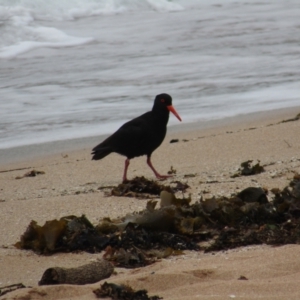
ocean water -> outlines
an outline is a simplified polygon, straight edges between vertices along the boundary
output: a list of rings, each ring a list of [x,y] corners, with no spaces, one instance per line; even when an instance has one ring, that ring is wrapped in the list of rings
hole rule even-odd
[[[300,0],[294,0],[172,0],[0,0],[0,149],[16,146],[111,133],[126,121],[151,109],[155,95],[165,92],[173,96],[173,104],[185,123],[194,122],[300,105]],[[170,126],[178,123],[177,118],[170,116]]]

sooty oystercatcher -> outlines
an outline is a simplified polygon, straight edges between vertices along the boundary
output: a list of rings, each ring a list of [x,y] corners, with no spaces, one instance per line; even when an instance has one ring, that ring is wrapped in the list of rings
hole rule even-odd
[[[126,156],[123,178],[123,182],[127,181],[127,170],[131,159],[138,156],[147,155],[147,163],[154,173],[157,178],[161,179],[171,177],[167,175],[161,175],[156,171],[151,162],[151,154],[163,141],[166,134],[170,111],[181,121],[180,117],[172,105],[172,99],[170,95],[166,94],[160,94],[156,96],[152,110],[124,124],[115,132],[92,150],[93,160],[99,160],[113,152]]]

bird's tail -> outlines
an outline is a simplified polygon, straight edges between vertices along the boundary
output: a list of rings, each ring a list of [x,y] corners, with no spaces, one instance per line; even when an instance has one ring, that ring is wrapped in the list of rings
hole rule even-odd
[[[110,154],[112,152],[111,148],[107,147],[95,147],[92,151],[91,155],[92,154],[93,155],[92,160],[99,160]]]

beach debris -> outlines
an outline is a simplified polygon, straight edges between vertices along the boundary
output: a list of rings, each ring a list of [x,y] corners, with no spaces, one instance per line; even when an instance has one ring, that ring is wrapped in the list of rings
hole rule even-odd
[[[119,249],[108,246],[105,251],[103,258],[108,260],[113,263],[113,265],[117,267],[130,268],[134,268],[143,267],[151,264],[155,262],[157,260],[153,257],[151,257],[146,254],[141,250],[137,248],[128,249],[120,248]]]
[[[78,285],[91,284],[110,277],[114,270],[113,265],[108,261],[104,259],[97,259],[97,260],[84,265],[80,266],[76,268],[64,268],[58,267],[48,268],[43,274],[41,279],[38,284],[41,285],[69,284],[74,284]]]
[[[178,255],[184,250],[195,250],[216,251],[256,244],[280,245],[290,243],[300,243],[300,236],[298,230],[300,226],[300,175],[295,173],[290,185],[282,189],[272,189],[269,196],[267,190],[260,187],[249,187],[228,197],[223,196],[203,198],[192,204],[190,195],[188,198],[175,196],[173,192],[164,190],[160,192],[160,203],[152,199],[148,201],[144,210],[137,212],[133,212],[114,220],[107,217],[102,220],[94,227],[85,216],[78,217],[72,216],[63,217],[59,220],[47,221],[44,226],[39,226],[35,221],[31,222],[19,242],[14,245],[20,249],[31,249],[37,253],[48,254],[60,251],[68,252],[81,250],[93,253],[106,250],[105,257],[115,265],[130,268],[148,265],[167,255]]]
[[[172,192],[176,192],[181,191],[179,192],[184,192],[189,188],[191,187],[185,182],[183,182],[176,180],[177,181],[172,181],[171,184],[176,184],[175,186],[171,186],[170,189],[168,188],[165,190],[171,190]]]
[[[239,169],[237,173],[234,174],[230,177],[233,178],[243,176],[257,175],[265,171],[263,166],[260,165],[260,161],[258,159],[256,164],[252,164],[253,160],[248,160],[242,163],[241,164],[241,169]]]
[[[117,249],[110,246],[108,246],[103,257],[104,258],[112,262],[117,267],[129,268],[142,267],[148,265],[149,265],[154,262],[156,261],[154,260],[152,261],[147,258],[139,249],[133,249],[132,251],[128,251],[123,248]]]
[[[177,170],[176,172],[176,169],[173,168],[173,166],[171,166],[169,171],[166,173],[171,174],[176,174]]]
[[[85,216],[80,217],[70,216],[64,217],[58,220],[47,221],[43,226],[39,226],[35,221],[32,220],[25,232],[20,239],[15,245],[18,249],[30,249],[40,254],[51,254],[57,252],[69,252],[81,250],[93,253],[100,252],[109,246],[113,249],[109,252],[107,249],[105,257],[117,265],[120,265],[132,268],[147,265],[155,261],[149,258],[159,259],[167,254],[171,255],[180,254],[175,250],[183,250],[187,249],[194,250],[199,248],[196,243],[191,242],[190,238],[171,232],[171,227],[174,227],[173,210],[155,210],[152,204],[152,208],[148,209],[141,213],[128,214],[123,219],[111,221],[107,217],[95,227],[87,220]],[[151,252],[153,249],[165,251],[165,252]],[[171,250],[166,251],[167,248],[171,248]],[[120,250],[122,248],[126,251]]]
[[[162,243],[156,240],[156,246],[154,243],[151,248],[151,242],[155,241],[155,234],[152,235],[152,239],[149,237],[142,237],[141,233],[139,232],[136,238],[132,235],[137,232],[134,230],[126,234],[127,245],[124,246],[128,249],[123,248],[115,247],[108,246],[105,251],[103,258],[109,260],[113,265],[117,267],[130,268],[137,268],[146,266],[155,263],[157,260],[171,256],[178,255],[182,255],[184,251],[175,249],[171,247],[164,247],[158,250],[157,247],[162,247]],[[172,241],[169,235],[165,234],[165,236],[158,236],[159,240],[165,237],[169,242],[170,246]],[[173,247],[178,247],[174,244],[181,241],[178,239],[173,239]],[[142,238],[140,237],[145,238],[143,242],[137,240]],[[145,244],[146,239],[149,243]],[[143,232],[147,234],[146,230]]]
[[[284,213],[289,213],[287,212],[293,213],[293,215],[300,217],[300,176],[297,172],[293,178],[289,185],[282,190],[278,189],[271,189],[271,192],[274,193],[275,197],[273,201],[277,208],[279,212]]]
[[[268,203],[267,195],[268,191],[262,188],[258,187],[248,187],[237,194],[237,197],[241,199],[244,202],[250,203],[257,202],[261,204],[265,204]]]
[[[25,177],[36,177],[38,175],[42,175],[46,173],[43,171],[41,171],[35,170],[34,169],[26,173],[22,176],[18,176],[14,179],[21,179]]]
[[[172,139],[171,138],[170,143],[175,143],[179,142],[179,139]]]
[[[135,291],[133,288],[128,285],[123,285],[125,284],[118,285],[118,284],[103,282],[105,283],[99,286],[101,287],[93,291],[97,297],[98,298],[103,298],[110,297],[111,299],[118,300],[155,300],[164,299],[158,296],[153,296],[149,297],[148,294],[147,290],[139,290]]]
[[[5,286],[0,287],[0,296],[2,296],[10,292],[12,292],[18,289],[26,288],[26,286],[21,283],[16,283],[18,284],[13,284]]]
[[[112,187],[111,191],[107,195],[112,196],[110,195],[117,196],[130,197],[134,197],[140,199],[146,199],[157,198],[162,190],[166,190],[172,192],[180,191],[184,192],[189,186],[185,183],[181,183],[180,181],[176,181],[172,182],[176,186],[163,185],[158,182],[153,180],[149,180],[142,176],[143,177],[136,177],[124,183],[119,184],[117,187]],[[171,167],[171,168],[172,173],[177,171]]]
[[[83,214],[81,217],[71,216],[62,217],[61,219],[57,220],[46,221],[43,226],[38,225],[36,221],[31,221],[24,234],[21,236],[20,241],[15,244],[15,247],[19,249],[31,249],[36,252],[42,254],[47,254],[59,251],[62,252],[66,252],[80,250],[84,250],[88,252],[94,253],[95,249],[102,249],[106,247],[108,238],[104,236],[99,235],[94,227]]]
[[[296,121],[300,120],[300,113],[299,113],[293,118],[292,118],[280,121],[279,122],[274,124],[275,123],[271,123],[267,125],[267,127],[276,125],[284,123]]]
[[[165,189],[165,187],[154,181],[146,179],[146,178],[142,176],[143,177],[136,177],[133,179],[124,183],[119,184],[117,187],[112,188],[111,193],[111,195],[116,196],[136,197],[137,198],[149,198],[151,194],[152,195],[159,195],[161,190]]]
[[[190,174],[186,174],[185,173],[184,178],[192,178],[197,176],[197,174],[196,173],[192,173]]]
[[[248,278],[242,275],[237,279],[240,280],[248,280]]]
[[[160,206],[162,207],[171,205],[180,206],[188,205],[191,201],[191,196],[187,197],[189,198],[182,197],[184,198],[176,198],[174,194],[170,192],[166,191],[161,191],[160,196],[161,201],[160,202]]]
[[[277,124],[291,122],[300,120],[300,113],[298,113],[294,118],[290,118],[290,119],[283,120],[277,123]]]

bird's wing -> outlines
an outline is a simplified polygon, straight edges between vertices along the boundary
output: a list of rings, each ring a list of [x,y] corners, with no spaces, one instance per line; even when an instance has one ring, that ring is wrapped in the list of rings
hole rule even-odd
[[[149,134],[149,131],[151,128],[148,123],[146,119],[147,118],[141,118],[142,116],[127,122],[120,127],[111,137],[119,141],[134,143],[137,141],[141,141],[147,139]]]
[[[147,154],[147,144],[150,138],[151,132],[151,125],[148,121],[148,117],[147,113],[139,117],[134,119],[124,124],[112,135],[105,141],[105,145],[109,145],[113,150],[113,151],[131,158],[137,156]]]
[[[151,141],[151,136],[152,118],[151,113],[146,113],[138,117],[125,123],[114,133],[101,143],[94,148],[92,154],[96,154],[95,159],[99,157],[102,158],[112,152],[118,153],[130,158],[147,154],[152,151],[152,147],[149,147],[149,141]]]

